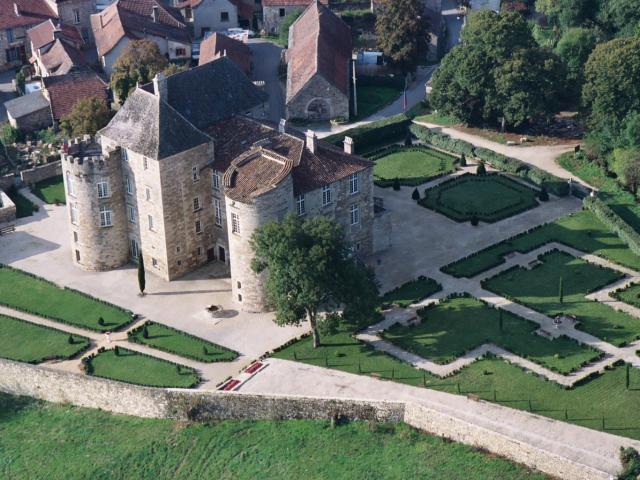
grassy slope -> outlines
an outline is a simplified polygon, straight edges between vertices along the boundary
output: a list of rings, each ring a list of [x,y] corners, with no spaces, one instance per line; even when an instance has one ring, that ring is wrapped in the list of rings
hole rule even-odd
[[[357,90],[358,115],[350,121],[356,121],[361,120],[379,111],[379,110],[392,103],[398,98],[402,91],[392,87],[376,86],[359,86]]]
[[[454,170],[454,166],[455,158],[432,150],[415,148],[410,150],[400,150],[375,160],[374,173],[374,178],[382,180],[393,180],[397,177],[401,183],[408,183],[412,185],[416,185],[426,182],[432,177],[451,172]]]
[[[26,310],[42,316],[57,319],[61,319],[70,324],[102,331],[113,330],[131,321],[129,314],[112,306],[100,302],[71,290],[62,289],[48,282],[33,277],[18,270],[6,268],[0,268],[0,302],[21,310]],[[100,317],[104,318],[105,325],[101,326],[97,323]]]
[[[188,367],[180,366],[180,372],[175,364],[153,357],[146,356],[130,350],[119,348],[119,355],[115,356],[115,350],[107,350],[95,356],[91,361],[93,368],[93,375],[101,377],[123,381],[129,383],[151,386],[165,387],[188,388],[196,385],[199,381],[199,377],[196,371]]]
[[[0,315],[0,357],[24,362],[35,363],[50,358],[67,358],[73,356],[85,348],[88,344],[88,338],[74,336],[74,344],[68,344],[69,334],[61,331],[22,321],[8,316]]]
[[[640,270],[640,257],[633,254],[617,235],[608,230],[591,212],[583,211],[562,218],[553,223],[544,226],[524,236],[497,244],[489,249],[483,251],[479,254],[462,260],[452,264],[443,269],[444,272],[458,277],[472,277],[488,269],[504,263],[504,255],[514,251],[525,253],[553,241],[558,241],[587,253],[592,253],[627,267]]]
[[[33,192],[37,196],[48,204],[65,203],[66,199],[63,181],[63,176],[59,176],[36,183]]]
[[[493,458],[468,447],[419,433],[403,425],[378,425],[355,421],[332,429],[326,421],[228,421],[205,425],[198,424],[180,425],[173,422],[112,415],[99,411],[47,404],[0,394],[0,417],[3,433],[0,437],[0,476],[5,479],[44,478],[55,480],[95,479],[182,480],[209,478],[233,479],[278,478],[286,479],[305,478],[380,478],[393,479],[416,478],[447,480],[464,478],[472,471],[474,480],[541,480],[546,477],[499,458]]]
[[[129,332],[129,339],[137,343],[148,345],[148,346],[198,360],[203,362],[230,361],[234,360],[238,356],[235,352],[221,347],[206,340],[184,333],[154,322],[150,322],[146,325],[148,334],[148,338],[144,338],[142,329],[138,329],[134,332]],[[205,356],[203,347],[207,348],[207,353]]]
[[[424,277],[408,282],[395,289],[384,294],[381,298],[381,304],[394,304],[400,307],[405,308],[414,303],[416,303],[442,290],[442,286],[432,279]]]
[[[503,310],[503,327],[500,331],[499,318],[500,312],[473,298],[452,298],[436,306],[421,311],[422,323],[412,327],[396,325],[384,333],[385,338],[404,349],[441,364],[448,363],[458,358],[466,352],[485,343],[490,342],[547,367],[566,374],[599,356],[599,352],[564,337],[551,341],[533,333],[539,326]]]
[[[514,299],[518,302],[552,317],[564,312],[575,315],[581,324],[581,329],[611,343],[619,345],[640,337],[640,321],[621,311],[617,311],[602,303],[585,299],[585,295],[594,290],[612,283],[624,276],[618,272],[593,265],[562,252],[552,252],[541,257],[542,264],[530,270],[520,268],[507,271],[485,282],[485,288]],[[559,300],[559,279],[563,278],[563,304]]]

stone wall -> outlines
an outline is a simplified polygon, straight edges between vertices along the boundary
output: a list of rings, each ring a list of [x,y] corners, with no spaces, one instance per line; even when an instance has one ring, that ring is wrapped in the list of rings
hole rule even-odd
[[[41,109],[22,116],[15,119],[10,113],[7,113],[8,119],[11,125],[15,128],[17,128],[25,132],[31,132],[50,127],[53,123],[50,106],[47,106]]]
[[[0,190],[0,223],[11,222],[16,219],[16,207],[14,203],[4,191]]]
[[[280,25],[286,16],[294,12],[298,12],[303,10],[306,6],[263,6],[263,29],[268,33],[276,36],[279,32]],[[280,10],[284,10],[284,15],[280,15]]]
[[[20,174],[21,179],[24,185],[32,185],[41,181],[62,175],[62,166],[60,161],[54,162],[21,171]]]
[[[317,74],[299,91],[291,99],[289,93],[291,90],[291,73],[289,70],[287,81],[287,90],[286,115],[287,119],[327,120],[335,118],[349,119],[349,96],[344,93]],[[314,102],[324,102],[325,113],[320,115],[310,114],[309,106]],[[347,63],[344,67],[348,76],[349,66]]]
[[[90,22],[90,16],[96,12],[93,0],[46,0],[51,9],[57,13],[62,23],[77,27],[88,45],[93,45],[94,41],[93,34]],[[78,14],[78,22],[76,22],[76,10]]]
[[[5,190],[5,191],[9,189],[14,185],[16,180],[16,176],[13,174],[6,174],[8,175],[1,176],[0,179],[0,190]]]

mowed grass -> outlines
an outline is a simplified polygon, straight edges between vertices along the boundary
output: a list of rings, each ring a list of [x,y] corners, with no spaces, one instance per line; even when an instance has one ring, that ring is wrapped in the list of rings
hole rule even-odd
[[[543,366],[563,374],[571,373],[582,365],[598,358],[601,353],[564,336],[551,341],[534,333],[539,327],[537,324],[507,312],[492,308],[474,298],[468,297],[459,297],[449,299],[436,305],[427,307],[419,311],[422,322],[415,326],[408,327],[397,324],[383,333],[384,338],[408,351],[440,364],[450,363],[469,351],[485,343],[492,343]],[[502,313],[502,329],[500,325],[500,317]]]
[[[462,222],[470,220],[474,217],[483,222],[495,222],[538,206],[534,190],[504,176],[497,174],[478,175],[466,174],[443,183],[429,189],[425,193],[425,197],[419,201],[420,205],[436,211],[456,221]]]
[[[388,153],[384,153],[379,156],[374,156],[375,163],[374,168],[374,180],[377,185],[383,187],[391,186],[397,178],[400,185],[411,186],[416,186],[426,182],[434,177],[453,172],[456,158],[426,147],[399,147],[390,149]]]
[[[128,337],[130,341],[142,344],[185,357],[194,359],[203,362],[233,361],[239,355],[235,352],[203,339],[199,338],[169,327],[153,322],[146,322],[144,325],[128,333]],[[145,326],[148,334],[147,338],[144,337],[144,332]]]
[[[511,269],[483,282],[483,286],[491,291],[507,297],[551,317],[564,313],[575,315],[580,323],[579,328],[601,339],[619,346],[640,337],[640,319],[635,318],[624,312],[618,311],[602,303],[586,299],[587,294],[612,283],[624,276],[619,272],[591,264],[581,259],[576,258],[563,252],[556,251],[538,257],[542,263],[530,270],[522,268]],[[559,285],[561,277],[563,285],[563,302],[559,297]]]
[[[90,359],[90,373],[95,376],[135,384],[155,387],[178,388],[190,388],[198,384],[200,380],[198,373],[193,369],[182,365],[178,365],[167,361],[122,348],[118,348],[118,355],[114,348],[103,351]]]
[[[614,292],[610,294],[611,297],[635,307],[640,308],[640,284],[632,284],[627,287],[621,290]]]
[[[378,86],[357,86],[357,104],[358,110],[357,115],[351,120],[354,121],[364,119],[377,112],[386,106],[392,103],[399,98],[402,91],[392,87]]]
[[[406,283],[395,289],[384,294],[381,298],[381,304],[392,304],[402,308],[405,308],[412,304],[416,303],[442,290],[442,286],[435,280],[422,276],[417,279]]]
[[[34,324],[4,315],[0,315],[0,357],[28,363],[40,363],[46,360],[55,359],[66,359],[74,356],[88,347],[89,343],[89,338],[69,334],[62,331]],[[73,343],[69,343],[69,338],[73,338]]]
[[[16,269],[0,266],[0,303],[16,309],[25,311],[58,321],[93,330],[102,331],[115,330],[131,322],[131,317],[129,313],[112,305],[104,303],[75,291],[61,288],[54,284],[42,279],[34,277]],[[100,317],[104,320],[104,325],[99,324]]]
[[[556,384],[504,361],[490,356],[474,363],[451,376],[441,379],[378,351],[355,339],[349,330],[343,329],[335,335],[323,337],[321,347],[313,349],[311,338],[306,337],[276,353],[274,357],[335,369],[351,373],[372,376],[416,387],[425,387],[456,394],[474,394],[485,400],[522,410],[529,410],[530,402],[532,410],[541,415],[600,430],[605,417],[605,431],[640,440],[640,411],[637,407],[640,403],[640,369],[630,368],[630,388],[626,389],[625,380],[626,372],[624,366],[605,370],[604,374],[568,390]]]
[[[66,197],[64,189],[63,176],[58,176],[36,183],[33,189],[33,193],[38,197],[48,204],[56,204],[60,203],[64,204],[66,201]]]
[[[443,272],[456,277],[472,277],[505,262],[504,256],[512,252],[526,253],[554,241],[562,243],[587,253],[591,253],[619,264],[633,269],[640,270],[640,257],[634,254],[618,236],[612,232],[589,211],[582,211],[564,217],[554,222],[535,229],[521,236],[497,244],[489,248],[457,261],[443,268]]]
[[[0,420],[3,424],[0,439],[0,475],[7,480],[29,478],[77,480],[81,479],[196,480],[207,478],[238,479],[361,479],[365,478],[458,480],[472,474],[474,480],[541,480],[548,477],[497,457],[490,456],[466,446],[423,434],[401,424],[395,425],[352,422],[331,428],[328,421],[227,421],[208,424],[180,424],[167,420],[156,420],[114,415],[99,411],[44,403],[0,394]]]

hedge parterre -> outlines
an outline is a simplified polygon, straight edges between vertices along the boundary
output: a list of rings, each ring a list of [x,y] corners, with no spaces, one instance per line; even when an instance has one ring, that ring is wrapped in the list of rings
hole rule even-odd
[[[374,169],[374,183],[380,187],[390,187],[396,182],[401,185],[408,186],[416,186],[443,175],[453,172],[455,168],[456,158],[452,156],[427,147],[409,147],[391,146],[368,157],[375,162]]]
[[[406,308],[412,304],[417,303],[442,290],[442,286],[434,280],[421,275],[416,279],[406,283],[397,288],[386,293],[381,298],[381,303],[384,305],[392,304],[402,308]]]

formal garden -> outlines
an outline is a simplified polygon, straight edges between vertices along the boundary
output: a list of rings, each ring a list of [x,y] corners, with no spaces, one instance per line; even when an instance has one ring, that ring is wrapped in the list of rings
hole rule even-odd
[[[617,290],[611,293],[610,296],[615,299],[637,308],[640,308],[640,284],[631,284],[625,288]]]
[[[374,161],[374,184],[380,187],[417,186],[433,179],[454,172],[458,158],[424,146],[391,146],[369,155],[369,159]]]
[[[505,176],[498,174],[486,174],[482,175],[464,174],[425,190],[424,195],[419,201],[420,205],[438,212],[458,222],[472,221],[476,223],[480,221],[490,223],[499,221],[538,206],[537,191]]]
[[[422,276],[414,280],[406,283],[384,294],[381,298],[381,305],[394,305],[403,308],[405,308],[412,304],[417,303],[442,290],[442,286],[432,279]]]

